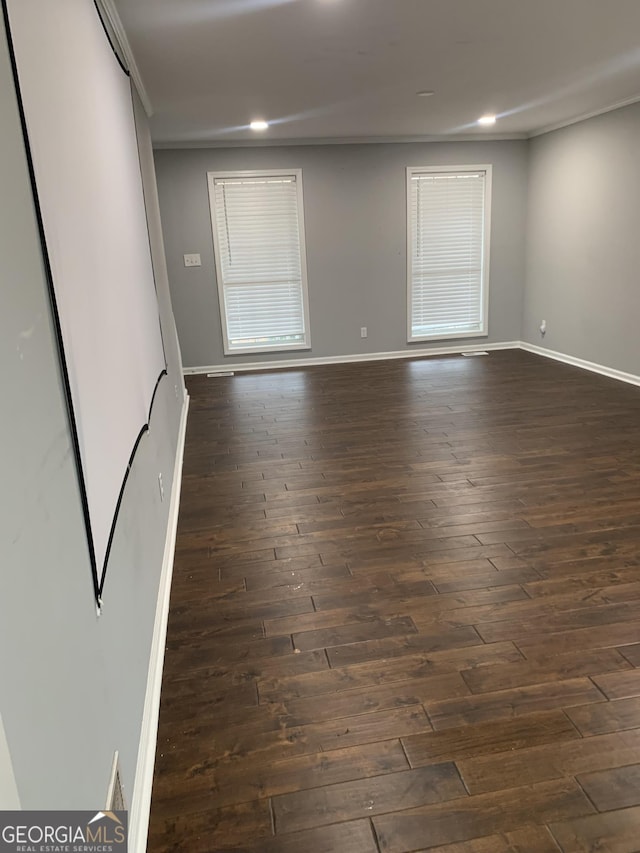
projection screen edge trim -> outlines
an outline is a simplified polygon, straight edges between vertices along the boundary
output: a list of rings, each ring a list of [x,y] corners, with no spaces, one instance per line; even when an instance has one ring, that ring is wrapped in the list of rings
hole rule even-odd
[[[70,380],[55,289],[38,190],[35,175],[35,170],[18,72],[7,0],[1,0],[4,25],[23,139],[35,214],[41,247],[44,271],[51,308],[69,422],[76,470],[86,531],[94,593],[97,604],[100,608],[100,588],[86,485],[79,441],[79,437],[71,390]]]
[[[115,56],[122,70],[126,75],[127,77],[131,78],[131,73],[124,61],[121,57],[114,43],[114,39],[116,42],[115,35],[112,37],[103,16],[98,0],[92,0],[97,14],[100,21],[106,37]]]

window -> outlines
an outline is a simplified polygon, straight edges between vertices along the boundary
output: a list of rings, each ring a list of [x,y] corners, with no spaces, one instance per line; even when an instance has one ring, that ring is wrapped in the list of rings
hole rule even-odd
[[[275,171],[261,172],[209,173],[208,178],[218,287],[220,302],[225,354],[306,349],[310,348],[301,170]]]
[[[408,168],[407,173],[408,238],[408,341],[487,335],[491,176],[491,165],[476,167]]]

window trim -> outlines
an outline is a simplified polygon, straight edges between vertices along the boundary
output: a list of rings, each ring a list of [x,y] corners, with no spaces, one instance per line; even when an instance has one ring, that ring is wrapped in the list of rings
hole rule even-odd
[[[411,343],[424,341],[449,340],[484,337],[488,336],[489,291],[490,279],[490,251],[492,192],[492,164],[468,165],[445,166],[407,167],[406,173],[407,249],[407,342]],[[485,172],[483,261],[481,284],[482,312],[482,331],[477,331],[413,336],[412,331],[412,306],[413,284],[411,203],[411,180],[415,174],[435,174],[454,173],[461,174],[470,173]]]
[[[223,342],[223,351],[225,356],[311,350],[309,306],[304,206],[304,198],[302,182],[302,169],[288,169],[240,170],[208,171],[207,175],[216,278]],[[215,183],[216,179],[266,177],[283,177],[295,175],[296,185],[301,272],[301,279],[304,325],[304,341],[292,344],[282,344],[260,347],[231,348],[229,344],[224,289],[220,255],[218,248],[218,234],[215,207]]]

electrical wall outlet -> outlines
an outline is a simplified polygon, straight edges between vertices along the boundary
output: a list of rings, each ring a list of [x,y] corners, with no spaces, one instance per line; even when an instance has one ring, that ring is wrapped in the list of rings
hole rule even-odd
[[[184,267],[199,267],[202,265],[201,260],[201,256],[197,252],[192,254],[184,254]]]

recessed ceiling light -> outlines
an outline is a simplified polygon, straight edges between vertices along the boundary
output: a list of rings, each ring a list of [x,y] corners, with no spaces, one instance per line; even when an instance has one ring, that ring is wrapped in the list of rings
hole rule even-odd
[[[263,131],[269,128],[269,124],[266,120],[255,120],[250,123],[251,130],[256,131]]]
[[[421,90],[416,93],[417,97],[422,97],[424,98],[432,96],[436,93],[435,92],[431,90]]]
[[[496,115],[485,115],[478,119],[478,124],[484,126],[488,126],[496,124]]]

